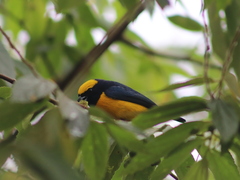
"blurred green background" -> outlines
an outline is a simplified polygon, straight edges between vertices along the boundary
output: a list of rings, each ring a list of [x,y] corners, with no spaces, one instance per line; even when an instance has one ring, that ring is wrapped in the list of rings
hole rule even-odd
[[[127,179],[162,179],[174,170],[176,177],[172,174],[172,179],[197,180],[213,180],[240,179],[239,171],[240,147],[239,129],[240,117],[240,89],[239,85],[240,71],[240,39],[240,0],[170,0],[148,0],[144,1],[132,0],[24,0],[0,0],[0,115],[0,166],[0,179],[43,179],[60,180],[73,179],[110,180]],[[165,104],[138,116],[130,123],[115,121],[98,109],[90,108],[90,115],[76,104],[78,87],[90,78],[97,78],[117,81],[127,85],[147,96],[159,105]],[[145,130],[157,124],[188,114],[192,116],[194,112],[201,112],[193,118],[198,122],[189,122],[192,118],[187,118],[188,122],[175,128],[170,127],[155,129],[162,136],[154,137],[154,132],[146,137]],[[7,159],[14,163],[14,168],[6,167],[5,163]],[[194,159],[191,153],[194,149],[200,156]],[[129,157],[128,151],[137,152],[135,157]],[[159,160],[163,161],[157,166],[149,166]],[[80,134],[72,134],[75,129]],[[32,121],[41,120],[35,125]],[[140,137],[144,136],[144,142]]]

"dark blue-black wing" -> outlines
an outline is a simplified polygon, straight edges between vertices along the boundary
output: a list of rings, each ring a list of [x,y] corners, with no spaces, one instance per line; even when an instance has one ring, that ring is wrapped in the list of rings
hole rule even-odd
[[[120,84],[121,85],[115,84],[117,85],[112,86],[105,90],[105,94],[109,97],[111,98],[125,101],[130,102],[141,105],[147,108],[151,108],[151,107],[156,105],[155,103],[145,96],[127,86]]]

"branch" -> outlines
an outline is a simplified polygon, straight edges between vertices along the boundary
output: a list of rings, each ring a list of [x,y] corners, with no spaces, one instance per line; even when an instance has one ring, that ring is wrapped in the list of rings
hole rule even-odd
[[[161,57],[161,58],[165,58],[173,60],[180,60],[190,62],[201,66],[204,64],[201,61],[195,60],[188,56],[176,56],[167,54],[159,53],[155,51],[145,47],[143,45],[139,45],[139,43],[137,44],[132,42],[126,38],[121,36],[120,41],[131,47],[143,52],[144,53],[154,56]],[[209,67],[216,69],[221,69],[221,67],[213,64],[209,64]]]
[[[14,79],[9,77],[2,74],[0,74],[0,78],[12,84],[17,80]]]
[[[210,50],[209,35],[209,31],[208,26],[206,22],[205,16],[204,9],[202,11],[202,15],[204,26],[204,37],[206,48],[205,47],[204,62],[204,77],[206,84],[206,89],[208,93],[212,100],[213,98],[214,100],[214,97],[211,91],[209,79],[208,75],[209,63]],[[202,7],[204,7],[204,3],[202,0]]]
[[[33,67],[21,54],[11,41],[10,37],[5,33],[1,27],[0,25],[0,31],[2,34],[6,39],[9,45],[18,55],[23,63],[26,64],[33,74],[34,76],[38,77],[38,75],[36,71]]]
[[[72,83],[73,83],[80,78],[81,78],[89,71],[91,67],[97,60],[108,48],[111,44],[120,38],[122,34],[129,24],[131,22],[145,9],[146,3],[147,2],[143,3],[141,1],[134,9],[130,11],[130,10],[122,17],[120,21],[111,28],[102,39],[100,43],[93,48],[84,58],[80,59],[78,63],[76,64],[74,68],[67,76],[64,80],[58,83],[60,88],[64,90],[64,89]]]

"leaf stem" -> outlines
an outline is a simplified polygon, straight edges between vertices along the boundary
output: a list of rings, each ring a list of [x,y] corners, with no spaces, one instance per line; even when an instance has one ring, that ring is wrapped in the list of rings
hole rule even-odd
[[[209,66],[210,48],[211,50],[210,46],[209,37],[209,31],[207,23],[205,17],[205,12],[203,8],[202,13],[202,17],[204,25],[204,34],[203,32],[206,48],[205,46],[204,61],[204,77],[206,84],[206,90],[208,93],[211,99],[214,99],[214,97],[211,90],[210,85],[208,74]],[[204,7],[204,3],[202,0],[202,7]]]

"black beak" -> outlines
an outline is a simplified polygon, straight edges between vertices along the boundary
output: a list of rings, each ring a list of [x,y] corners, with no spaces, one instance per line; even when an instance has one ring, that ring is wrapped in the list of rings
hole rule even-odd
[[[87,102],[87,96],[84,96],[78,95],[78,102],[80,102],[82,100],[86,100]]]

